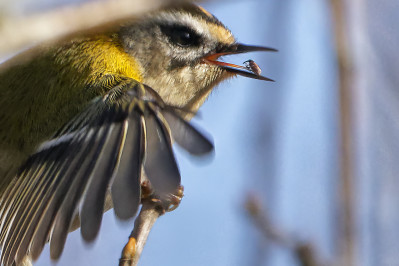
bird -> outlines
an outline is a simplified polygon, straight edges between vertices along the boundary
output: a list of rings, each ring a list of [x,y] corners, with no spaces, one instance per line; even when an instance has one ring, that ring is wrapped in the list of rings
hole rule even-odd
[[[228,28],[213,15],[198,5],[188,3],[165,7],[140,16],[69,35],[58,40],[44,43],[25,51],[0,65],[0,226],[1,266],[20,265],[26,261],[36,260],[40,255],[46,243],[50,242],[50,256],[54,261],[60,258],[69,231],[80,226],[83,239],[88,242],[93,241],[99,232],[104,209],[114,208],[115,216],[124,220],[135,216],[140,206],[142,181],[147,180],[160,200],[166,200],[180,186],[181,178],[172,147],[174,141],[190,153],[199,156],[207,154],[213,150],[213,143],[189,122],[217,84],[238,75],[254,79],[273,81],[245,67],[222,61],[222,56],[259,51],[277,51],[273,48],[239,43]]]

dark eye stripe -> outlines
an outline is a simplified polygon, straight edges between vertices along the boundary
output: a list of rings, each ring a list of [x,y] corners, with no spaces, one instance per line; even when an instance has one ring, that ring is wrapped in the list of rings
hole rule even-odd
[[[201,40],[201,36],[200,36],[192,29],[186,26],[178,25],[161,25],[160,27],[163,34],[167,36],[169,40],[172,44],[177,45],[181,47],[190,47],[199,46]]]

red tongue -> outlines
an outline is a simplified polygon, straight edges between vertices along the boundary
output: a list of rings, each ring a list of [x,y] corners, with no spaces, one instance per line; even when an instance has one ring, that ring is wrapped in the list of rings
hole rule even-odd
[[[217,61],[216,58],[215,59],[214,61],[213,58],[214,57],[217,57],[214,55],[209,57],[208,57],[204,60],[211,61],[209,62],[215,65],[221,66],[225,66],[235,68],[243,69],[248,70],[246,67],[230,63],[223,62],[221,61]]]

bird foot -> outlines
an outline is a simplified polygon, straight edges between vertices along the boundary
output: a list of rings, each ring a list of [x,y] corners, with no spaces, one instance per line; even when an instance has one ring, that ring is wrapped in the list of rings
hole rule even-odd
[[[148,200],[146,201],[150,201],[154,203],[158,203],[159,207],[163,209],[163,212],[169,212],[174,210],[179,206],[182,199],[184,195],[184,187],[180,185],[181,186],[178,186],[174,193],[171,193],[161,198],[160,196],[155,193],[149,181],[144,181],[141,185],[142,196],[141,198],[142,202]]]

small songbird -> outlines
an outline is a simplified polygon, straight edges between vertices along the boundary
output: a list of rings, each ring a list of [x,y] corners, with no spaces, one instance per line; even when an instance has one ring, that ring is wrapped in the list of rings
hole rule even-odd
[[[114,208],[116,216],[121,219],[129,219],[137,213],[141,198],[141,183],[147,180],[160,200],[165,200],[180,186],[180,175],[171,147],[174,141],[189,152],[196,155],[206,154],[213,149],[213,144],[193,127],[188,122],[217,84],[227,78],[239,75],[262,80],[271,80],[248,71],[245,67],[219,61],[221,56],[257,51],[276,51],[270,48],[237,43],[231,32],[215,17],[200,7],[192,4],[185,4],[166,8],[135,18],[85,31],[31,49],[4,63],[0,68],[0,227],[1,266],[17,265],[38,258],[45,244],[49,241],[51,258],[57,260],[61,255],[68,232],[78,224],[81,228],[82,237],[87,241],[92,241],[98,233],[104,209]]]

